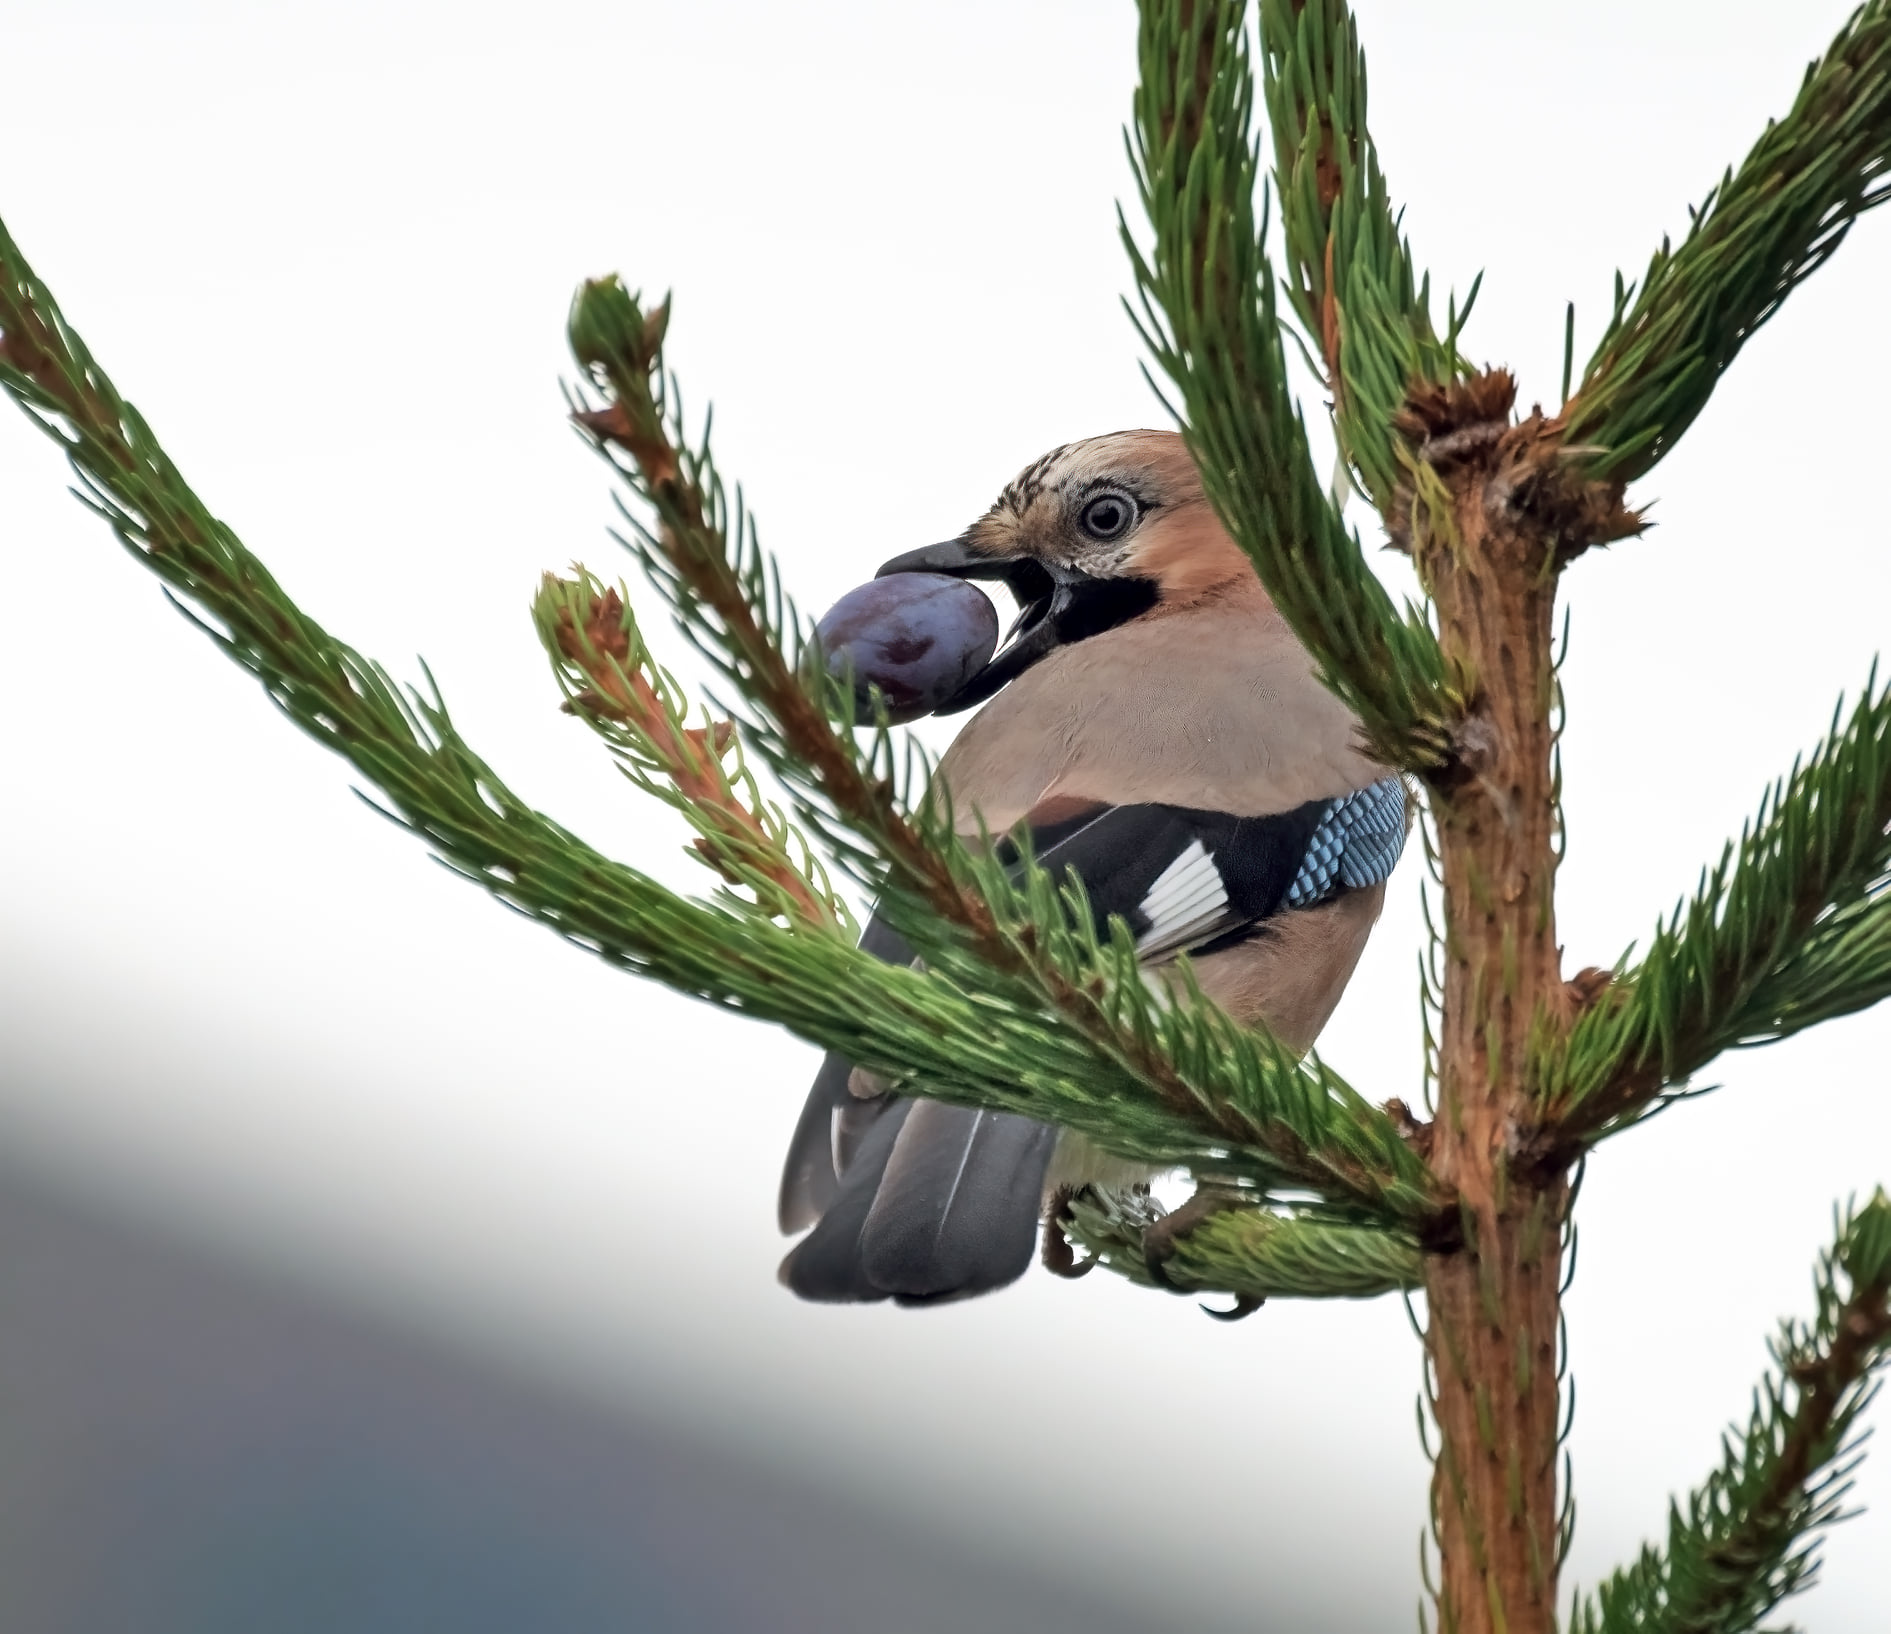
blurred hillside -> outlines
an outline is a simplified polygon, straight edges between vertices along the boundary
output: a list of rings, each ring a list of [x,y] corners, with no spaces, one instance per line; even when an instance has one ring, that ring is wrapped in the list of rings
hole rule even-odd
[[[1114,1634],[1145,1628],[1059,1584],[929,1542],[874,1515],[666,1430],[579,1406],[495,1369],[324,1305],[315,1295],[227,1266],[8,1173],[0,1179],[0,1627],[15,1634],[506,1634],[746,1634],[926,1634],[965,1629]]]

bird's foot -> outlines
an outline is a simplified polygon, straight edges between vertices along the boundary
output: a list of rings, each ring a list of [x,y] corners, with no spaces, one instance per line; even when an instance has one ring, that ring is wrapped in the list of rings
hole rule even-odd
[[[1070,1216],[1070,1207],[1077,1197],[1088,1191],[1088,1187],[1064,1186],[1053,1192],[1044,1210],[1040,1260],[1046,1270],[1059,1277],[1074,1280],[1087,1275],[1097,1263],[1094,1255],[1079,1261],[1064,1227]]]
[[[1175,1253],[1178,1239],[1219,1212],[1249,1206],[1241,1193],[1204,1186],[1179,1208],[1158,1218],[1143,1230],[1144,1264],[1156,1286],[1181,1294],[1195,1291],[1180,1286],[1168,1274],[1166,1266]],[[1220,1312],[1204,1304],[1200,1309],[1218,1321],[1236,1321],[1252,1314],[1265,1302],[1260,1296],[1238,1293],[1234,1307]]]

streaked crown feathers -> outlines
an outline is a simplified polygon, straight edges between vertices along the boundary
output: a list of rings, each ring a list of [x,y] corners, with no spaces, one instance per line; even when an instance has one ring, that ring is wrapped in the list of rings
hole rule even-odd
[[[962,538],[971,552],[999,557],[1025,555],[1102,578],[1144,578],[1154,582],[1164,603],[1186,603],[1212,592],[1257,582],[1248,559],[1222,527],[1207,500],[1197,468],[1178,432],[1132,429],[1056,447],[1024,469]]]

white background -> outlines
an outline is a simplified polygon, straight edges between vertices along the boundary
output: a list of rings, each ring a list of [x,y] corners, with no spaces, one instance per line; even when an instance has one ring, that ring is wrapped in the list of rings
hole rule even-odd
[[[681,1417],[950,1530],[1066,1566],[1163,1619],[1214,1627],[1257,1599],[1281,1626],[1409,1627],[1426,1472],[1412,1421],[1419,1359],[1400,1306],[1281,1306],[1228,1330],[1175,1301],[1093,1277],[931,1312],[803,1308],[775,1286],[775,1168],[813,1060],[806,1047],[614,975],[465,888],[352,798],[347,770],[294,734],[68,498],[56,454],[21,423],[0,424],[0,868],[0,1138],[10,1152],[132,1210],[440,1330],[599,1398]],[[607,478],[561,423],[562,321],[573,284],[606,269],[677,298],[670,353],[804,605],[817,610],[890,554],[955,533],[1027,459],[1065,439],[1161,419],[1140,380],[1112,206],[1131,195],[1119,137],[1133,82],[1133,9],[1097,0],[874,4],[211,5],[12,0],[0,17],[0,212],[82,332],[203,494],[319,619],[408,678],[427,655],[467,735],[521,791],[604,847],[692,884],[675,828],[639,804],[557,700],[526,615],[536,573],[578,557],[615,576]],[[1638,493],[1661,526],[1574,569],[1563,938],[1572,965],[1609,962],[1679,895],[1870,666],[1891,585],[1881,482],[1891,219],[1871,221],[1748,349],[1683,446]],[[1611,291],[1778,111],[1847,6],[1367,2],[1376,136],[1420,256],[1441,292],[1488,273],[1467,349],[1520,371],[1525,403],[1556,394],[1566,299],[1586,356]],[[1668,1493],[1700,1478],[1759,1370],[1775,1316],[1801,1310],[1834,1198],[1891,1178],[1890,1017],[1879,1013],[1718,1067],[1722,1091],[1610,1146],[1590,1167],[1571,1320],[1581,1518],[1571,1577],[1588,1582],[1662,1526]],[[1410,862],[1325,1049],[1373,1095],[1414,1091],[1416,868]],[[1873,1511],[1833,1536],[1825,1587],[1794,1611],[1817,1634],[1882,1629],[1891,1618],[1891,1480],[1881,1462],[1859,1484]]]

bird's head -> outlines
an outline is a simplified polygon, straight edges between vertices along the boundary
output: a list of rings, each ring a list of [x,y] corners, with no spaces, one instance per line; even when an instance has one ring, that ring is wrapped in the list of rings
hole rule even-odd
[[[957,538],[896,557],[879,568],[879,577],[907,571],[1004,581],[1021,610],[1001,650],[937,712],[954,713],[979,704],[1050,652],[1138,618],[1256,583],[1252,565],[1217,521],[1182,438],[1173,432],[1125,431],[1066,445],[1036,460],[1006,487],[989,510]]]

